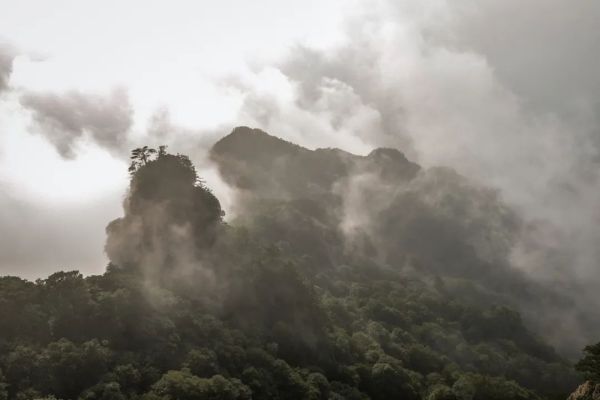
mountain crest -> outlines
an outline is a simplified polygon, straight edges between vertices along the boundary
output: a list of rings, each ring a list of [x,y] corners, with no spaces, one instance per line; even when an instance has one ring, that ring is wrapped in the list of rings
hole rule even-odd
[[[311,150],[268,134],[261,130],[242,126],[234,129],[231,133],[220,140],[213,146],[210,155],[218,166],[222,175],[228,183],[242,189],[261,190],[270,192],[277,198],[280,194],[306,197],[315,192],[331,192],[333,185],[338,181],[358,172],[372,173],[387,181],[405,181],[413,179],[420,170],[420,166],[408,160],[403,153],[396,149],[386,148],[375,149],[367,156],[356,155],[337,148],[321,148]]]

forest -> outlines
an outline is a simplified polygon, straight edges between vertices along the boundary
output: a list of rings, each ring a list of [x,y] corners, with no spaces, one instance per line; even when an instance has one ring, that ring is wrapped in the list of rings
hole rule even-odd
[[[135,149],[132,153],[130,186],[123,205],[124,215],[108,224],[105,250],[110,262],[103,275],[85,276],[75,270],[60,271],[33,282],[9,275],[0,278],[0,400],[58,399],[105,400],[281,399],[382,400],[502,400],[565,399],[585,379],[600,384],[600,344],[588,346],[581,361],[555,349],[543,334],[551,328],[542,315],[564,307],[565,299],[512,266],[509,255],[522,222],[493,189],[477,185],[450,169],[441,167],[424,169],[394,149],[381,148],[363,157],[335,149],[309,150],[254,129],[239,127],[214,145],[209,155],[226,182],[237,191],[236,206],[227,219],[220,203],[187,156],[168,152],[166,147]]]

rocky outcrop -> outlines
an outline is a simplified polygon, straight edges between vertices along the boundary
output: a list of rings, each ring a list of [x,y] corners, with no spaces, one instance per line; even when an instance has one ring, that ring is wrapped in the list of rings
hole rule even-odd
[[[600,400],[600,384],[595,384],[590,381],[587,381],[581,385],[569,396],[567,400]]]

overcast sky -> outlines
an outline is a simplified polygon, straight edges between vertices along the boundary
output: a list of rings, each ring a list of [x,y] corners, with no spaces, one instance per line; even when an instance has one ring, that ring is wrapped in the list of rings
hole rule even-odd
[[[127,182],[126,156],[133,145],[165,143],[200,162],[205,148],[239,123],[254,126],[309,147],[334,146],[362,154],[377,146],[396,146],[422,165],[449,165],[475,180],[500,189],[503,197],[539,229],[540,248],[558,246],[563,254],[577,254],[569,268],[583,279],[598,279],[600,182],[598,171],[600,136],[600,2],[587,0],[455,0],[352,1],[346,0],[263,1],[225,0],[220,1],[78,0],[0,0],[0,274],[18,274],[29,278],[43,276],[59,268],[78,269],[85,273],[101,273],[107,264],[103,249],[106,222],[119,216]],[[542,269],[550,276],[565,269],[529,247],[515,252],[515,263],[534,272]],[[210,167],[200,169],[227,207],[228,194]]]

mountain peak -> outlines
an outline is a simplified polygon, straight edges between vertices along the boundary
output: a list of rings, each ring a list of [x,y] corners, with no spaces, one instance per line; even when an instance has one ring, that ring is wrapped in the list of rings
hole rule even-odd
[[[292,154],[305,149],[300,146],[271,135],[259,129],[242,126],[238,126],[232,130],[232,132],[218,141],[213,147],[210,153],[214,156],[226,153],[244,158],[253,158],[266,152],[274,155],[283,154]]]
[[[418,164],[412,162],[406,158],[405,154],[398,150],[393,148],[376,148],[366,158],[380,171],[380,175],[386,179],[401,178],[407,180],[413,179],[421,168]]]
[[[267,133],[259,129],[254,129],[241,125],[216,143],[211,150],[211,157],[217,164],[223,176],[229,183],[241,188],[271,193],[278,198],[282,192],[293,197],[315,191],[323,193],[331,191],[333,184],[342,178],[348,177],[351,173],[362,170],[370,172],[392,182],[398,180],[405,181],[414,178],[420,169],[418,165],[409,161],[400,150],[389,148],[374,149],[367,157],[357,155],[335,148],[323,148],[311,150]]]

